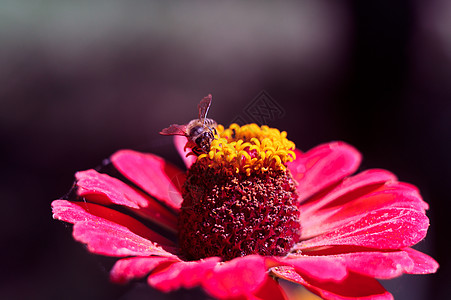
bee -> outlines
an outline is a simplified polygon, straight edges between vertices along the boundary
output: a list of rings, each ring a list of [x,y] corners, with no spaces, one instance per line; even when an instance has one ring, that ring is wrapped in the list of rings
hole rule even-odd
[[[198,105],[198,109],[199,115],[198,119],[193,119],[187,124],[183,125],[173,124],[159,132],[162,135],[179,135],[187,137],[188,141],[187,145],[185,147],[191,148],[193,153],[198,156],[203,153],[208,153],[210,150],[210,146],[215,137],[217,123],[212,119],[206,118],[209,109],[211,105],[212,97],[213,96],[209,95],[202,99]]]

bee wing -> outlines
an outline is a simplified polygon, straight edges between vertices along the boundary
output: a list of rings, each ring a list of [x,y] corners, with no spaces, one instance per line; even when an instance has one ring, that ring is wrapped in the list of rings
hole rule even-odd
[[[205,119],[212,101],[212,96],[210,93],[209,95],[203,98],[198,105],[199,115],[199,119],[202,120],[203,123]]]
[[[167,128],[163,129],[160,133],[162,135],[177,135],[186,136],[186,130],[187,126],[185,125],[172,124]]]

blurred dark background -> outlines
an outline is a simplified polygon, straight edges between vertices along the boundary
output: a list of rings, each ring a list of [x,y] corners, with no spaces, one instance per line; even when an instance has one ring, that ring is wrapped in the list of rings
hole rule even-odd
[[[378,167],[392,170],[401,180],[416,184],[431,207],[428,212],[431,222],[428,238],[415,247],[437,258],[442,267],[437,274],[425,276],[406,275],[383,284],[399,299],[444,299],[450,292],[449,189],[451,178],[451,2],[444,0],[418,1],[290,1],[286,2],[252,1],[217,3],[196,1],[168,3],[137,1],[118,3],[97,0],[88,2],[42,1],[26,3],[21,1],[0,1],[0,142],[1,165],[0,192],[1,255],[0,299],[130,299],[134,294],[128,288],[110,285],[104,262],[72,240],[70,229],[51,218],[50,202],[69,191],[75,171],[95,167],[116,150],[126,148],[153,152],[182,166],[169,138],[159,136],[157,132],[171,123],[183,123],[195,117],[197,102],[209,93],[213,93],[213,104],[209,116],[224,124],[243,116],[244,109],[264,90],[283,110],[283,116],[272,118],[269,125],[285,130],[300,149],[307,150],[319,144],[333,140],[343,140],[357,147],[364,155],[362,169]]]

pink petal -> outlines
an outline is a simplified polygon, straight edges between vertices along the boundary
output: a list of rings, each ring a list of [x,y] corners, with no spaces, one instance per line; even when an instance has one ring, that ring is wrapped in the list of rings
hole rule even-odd
[[[346,178],[338,185],[333,189],[325,195],[315,195],[309,202],[302,205],[301,207],[303,214],[307,216],[315,213],[319,209],[335,201],[341,197],[345,195],[367,186],[372,186],[386,182],[396,180],[396,177],[391,173],[387,171],[383,170],[375,169],[371,169],[360,173],[354,176]]]
[[[340,199],[333,202],[334,206],[323,208],[311,214],[300,213],[303,227],[302,238],[305,239],[328,232],[358,219],[365,215],[370,211],[390,207],[407,208],[416,210],[423,213],[428,206],[422,199],[416,188],[404,183],[396,182],[388,182],[367,194],[360,194],[350,193],[343,195]]]
[[[112,256],[144,256],[148,255],[171,256],[171,254],[164,250],[158,245],[140,236],[133,233],[129,230],[123,227],[116,225],[99,223],[97,222],[81,222],[74,225],[73,234],[74,238],[78,241],[87,244],[89,251],[96,254]]]
[[[383,252],[379,251],[353,252],[338,254],[332,254],[335,248],[331,248],[318,251],[308,252],[314,262],[318,263],[319,267],[311,264],[307,264],[301,259],[309,256],[305,255],[289,255],[287,259],[283,259],[286,265],[292,266],[300,275],[305,274],[318,280],[341,280],[346,274],[346,270],[352,271],[363,275],[380,279],[390,279],[401,275],[404,273],[410,273],[414,270],[415,260],[409,256],[409,251],[415,251],[414,255],[418,255],[419,266],[422,273],[430,273],[426,271],[435,271],[437,265],[435,261],[428,256],[422,253],[409,248],[403,250]],[[344,273],[344,275],[335,277],[332,275]],[[289,262],[292,260],[297,260],[296,264]],[[320,256],[316,255],[317,252]]]
[[[133,188],[121,181],[105,174],[101,174],[94,170],[86,170],[88,171],[77,172],[76,175],[78,191],[78,195],[84,197],[88,200],[101,204],[114,204],[126,206],[135,209],[134,211],[143,216],[173,231],[176,230],[177,219],[175,215],[170,212],[160,204],[152,198]]]
[[[410,248],[407,248],[403,249],[409,256],[412,260],[414,264],[413,269],[406,273],[413,274],[427,274],[434,273],[438,270],[439,265],[434,259],[427,255],[414,249]]]
[[[322,145],[314,148],[304,154],[298,156],[293,162],[288,165],[294,177],[299,184],[298,189],[300,195],[298,200],[302,202],[316,193],[345,177],[355,172],[359,165],[361,160],[361,155],[355,148],[343,142],[333,142],[331,143]]]
[[[213,268],[217,265],[220,260],[218,257],[212,257],[198,261],[191,261],[189,262],[183,261],[172,264],[168,267],[162,270],[152,274],[148,278],[148,284],[162,291],[167,292],[183,287],[186,288],[191,288],[199,285],[207,278],[207,274],[211,272]]]
[[[408,184],[400,182],[387,182],[379,188],[368,194],[358,198],[356,197],[350,201],[346,199],[344,204],[334,203],[335,206],[340,206],[344,209],[341,210],[343,215],[350,214],[350,213],[355,214],[354,211],[362,211],[362,207],[368,211],[384,207],[388,207],[411,208],[423,213],[428,209],[428,204],[424,201],[416,188]]]
[[[105,207],[90,203],[78,202],[77,203],[64,200],[56,200],[52,202],[54,218],[74,224],[73,235],[75,239],[88,245],[88,249],[94,253],[115,256],[140,255],[156,255],[173,257],[174,255],[162,249],[157,243],[164,245],[172,245],[170,241],[151,230],[136,220],[128,216]]]
[[[114,165],[123,175],[145,191],[175,210],[177,210],[181,207],[182,197],[180,191],[186,175],[176,167],[170,164],[160,157],[152,154],[146,154],[130,150],[121,150],[112,155],[111,159]]]
[[[91,169],[92,170],[80,171],[75,174],[78,189],[77,194],[83,197],[89,197],[94,202],[101,204],[113,204],[122,205],[134,208],[138,208],[147,204],[147,202],[144,196],[121,181],[115,178],[113,178],[105,174],[101,174],[96,171]]]
[[[274,300],[288,300],[288,299],[284,291],[280,285],[274,279],[269,276],[266,276],[266,279],[264,284],[253,294],[243,297],[244,299],[253,300],[265,300],[269,299]]]
[[[410,246],[415,244],[425,237],[429,224],[428,218],[422,213],[412,209],[400,208],[384,208],[378,210],[369,212],[368,214],[358,220],[349,223],[331,232],[324,234],[312,239],[300,242],[295,248],[300,250],[317,247],[337,245],[349,245],[367,247],[379,249],[398,249]]]
[[[118,260],[115,264],[110,273],[110,278],[113,282],[118,283],[126,283],[134,279],[142,278],[145,276],[157,267],[165,263],[179,261],[178,257],[156,257],[153,256],[149,257],[135,257],[123,259]]]
[[[392,295],[384,289],[377,280],[367,277],[352,273],[351,273],[343,280],[339,282],[329,281],[318,281],[307,276],[301,276],[293,269],[289,267],[277,267],[271,269],[271,273],[276,276],[302,285],[312,292],[318,295],[324,299],[363,299],[372,300],[393,299]]]
[[[303,274],[307,274],[314,277],[318,280],[330,280],[339,281],[346,277],[347,273],[345,265],[338,258],[331,256],[312,256],[304,255],[292,254],[284,258],[277,259],[279,263],[289,266],[293,267],[298,273]]]
[[[187,138],[184,136],[176,136],[178,135],[174,136],[174,143],[177,150],[185,164],[188,170],[194,162],[195,162],[197,158],[198,157],[194,155],[186,156],[190,151],[191,153],[191,149],[187,148],[186,151],[184,149],[187,142]]]
[[[213,296],[221,299],[226,298],[237,297],[243,295],[248,295],[253,293],[259,289],[264,283],[267,275],[266,274],[265,258],[257,255],[252,255],[238,258],[216,265],[210,274],[203,280],[203,288]]]
[[[335,257],[342,259],[348,269],[360,274],[380,279],[390,279],[411,271],[414,267],[413,262],[405,251],[396,251],[394,252],[361,252],[338,255]]]

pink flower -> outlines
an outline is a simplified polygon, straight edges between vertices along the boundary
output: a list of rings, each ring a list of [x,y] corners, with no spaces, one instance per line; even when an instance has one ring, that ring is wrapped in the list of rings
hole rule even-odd
[[[264,237],[252,244],[260,250],[253,252],[253,248],[247,251],[241,240],[238,248],[230,239],[226,244],[218,246],[218,255],[204,256],[220,239],[212,244],[211,239],[221,236],[214,231],[216,224],[202,233],[202,225],[190,223],[194,215],[191,208],[204,196],[209,199],[219,192],[193,190],[193,186],[183,186],[187,179],[185,173],[156,155],[124,150],[116,152],[111,158],[111,163],[120,174],[115,177],[92,169],[76,173],[76,200],[56,200],[52,203],[54,218],[73,224],[73,235],[76,240],[87,245],[89,252],[120,258],[111,271],[111,281],[124,284],[134,279],[146,278],[150,286],[165,292],[183,288],[201,287],[215,298],[266,299],[285,299],[285,294],[274,278],[281,278],[300,284],[324,299],[391,299],[392,295],[381,286],[376,279],[390,279],[404,274],[421,274],[434,273],[438,267],[437,262],[427,255],[410,248],[426,236],[429,221],[425,214],[428,205],[422,199],[416,187],[398,181],[391,172],[374,168],[354,175],[361,161],[361,155],[351,146],[342,142],[334,142],[316,147],[305,153],[294,149],[296,160],[282,162],[291,173],[296,189],[295,209],[286,206],[301,225],[293,226],[292,219],[288,218],[283,231],[273,230],[267,227],[285,216],[286,211],[266,223],[267,232],[272,232],[274,242],[289,241],[269,254],[263,248],[272,247]],[[192,167],[196,156],[185,157],[183,147],[187,139],[178,136],[174,141],[188,169],[189,181],[197,174]],[[190,241],[182,250],[183,241],[177,242],[175,237],[183,231],[190,231],[182,236]],[[205,243],[188,239],[211,233]],[[192,205],[182,204],[185,198],[199,194],[201,198],[190,199]],[[179,214],[188,221],[182,225],[176,223]],[[254,158],[255,154],[249,146],[246,150]],[[224,211],[218,210],[209,213],[220,215]],[[259,218],[254,215],[243,224]],[[275,233],[285,235],[283,239],[278,239]],[[232,191],[228,190],[223,199],[227,199]],[[232,223],[240,218],[234,215]],[[260,230],[263,222],[255,226]],[[272,206],[263,208],[265,213]],[[289,247],[285,254],[282,247]],[[220,229],[228,228],[229,222]],[[278,163],[273,160],[271,167]],[[272,198],[263,194],[264,199]],[[234,254],[242,250],[242,255]]]

